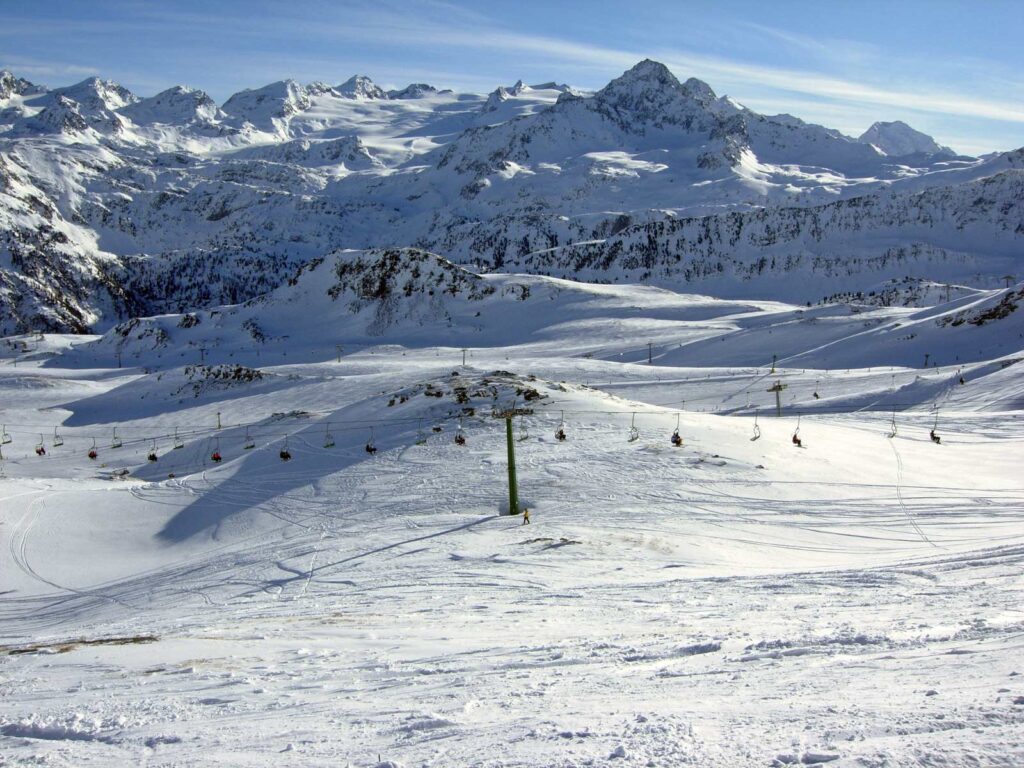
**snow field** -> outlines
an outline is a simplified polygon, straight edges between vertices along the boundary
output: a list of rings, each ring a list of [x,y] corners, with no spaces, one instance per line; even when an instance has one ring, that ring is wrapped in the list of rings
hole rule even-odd
[[[471,349],[464,369],[458,349],[369,347],[326,362],[264,369],[278,378],[168,400],[167,374],[60,368],[59,359],[3,367],[2,386],[19,398],[0,414],[13,438],[2,463],[0,613],[7,655],[0,656],[0,752],[16,763],[194,765],[376,765],[379,759],[405,765],[868,765],[1017,764],[1022,760],[1019,663],[1024,515],[1020,413],[985,409],[1020,388],[1016,366],[981,365],[964,387],[949,381],[957,369],[814,369],[694,368],[621,362],[611,340],[607,359],[557,357],[534,345]],[[506,497],[504,428],[489,410],[510,404],[526,386],[542,394],[516,443],[520,495],[531,507],[531,526],[499,513]],[[474,416],[462,419],[468,445],[455,446],[455,385],[474,392],[492,384],[498,395],[473,397]],[[16,425],[60,417],[65,444],[35,457],[36,434]],[[116,424],[125,444],[90,463],[82,451]],[[899,433],[889,440],[893,379],[899,391],[922,400],[897,414]],[[770,417],[768,385],[778,377],[787,383],[784,418]],[[938,402],[942,445],[928,440]],[[160,435],[158,462],[146,462],[153,435]],[[682,449],[668,443],[679,412]],[[569,439],[559,443],[552,432],[564,416]],[[791,445],[798,409],[803,450]],[[815,390],[833,406],[811,412]],[[276,456],[286,434],[293,459]],[[363,451],[372,425],[377,455]],[[500,368],[539,376],[492,376]],[[74,646],[79,639],[126,642]],[[185,447],[169,444],[176,424]],[[752,442],[755,408],[762,437]],[[633,418],[641,437],[626,441]],[[245,450],[245,424],[257,447]],[[208,459],[218,442],[223,463]]]

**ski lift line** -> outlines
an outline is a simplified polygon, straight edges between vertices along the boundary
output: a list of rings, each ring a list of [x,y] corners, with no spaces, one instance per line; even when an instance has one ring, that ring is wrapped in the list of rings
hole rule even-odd
[[[225,425],[219,432],[215,427],[157,432],[132,428],[116,427],[113,442],[119,442],[125,446],[144,444],[154,439],[179,443],[186,439],[202,438],[229,429],[245,430],[249,438],[272,436],[282,434],[276,425],[268,425],[262,421],[248,424],[241,423]],[[812,407],[805,412],[809,415],[859,415],[893,410],[894,406],[910,410],[927,406],[927,410],[909,411],[911,415],[923,415],[938,410],[938,403],[907,402],[897,403],[875,401],[856,408],[828,408]],[[647,411],[583,409],[560,411],[562,421],[565,417],[602,415],[609,416],[640,415],[648,417],[657,417],[675,414],[691,414],[693,411]],[[379,426],[421,424],[422,418],[404,418],[371,420],[332,420],[329,424],[342,426],[334,432],[360,431],[370,425]],[[53,429],[52,424],[42,425],[18,424],[0,434],[0,444],[10,444],[18,435],[37,435],[39,428]],[[90,440],[97,436],[93,433],[71,434],[65,432],[54,445],[63,445],[68,440]],[[948,416],[973,415],[974,410],[952,411],[948,407],[943,409]],[[454,414],[436,418],[436,422],[454,421],[458,416]],[[726,412],[730,415],[750,416],[744,409]],[[123,438],[116,434],[128,431],[138,435],[130,438]],[[295,431],[304,431],[306,424]]]

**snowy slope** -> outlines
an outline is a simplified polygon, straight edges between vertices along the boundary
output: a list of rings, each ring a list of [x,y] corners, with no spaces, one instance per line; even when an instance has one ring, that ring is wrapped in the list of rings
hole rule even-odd
[[[773,302],[725,300],[644,286],[587,284],[527,274],[477,274],[422,250],[398,249],[360,252],[344,251],[310,264],[278,290],[240,305],[125,321],[94,341],[77,345],[51,364],[61,367],[92,369],[120,361],[124,366],[145,371],[176,369],[217,359],[256,369],[271,365],[317,363],[338,356],[338,351],[377,346],[407,350],[430,349],[441,337],[449,347],[520,348],[536,355],[556,354],[620,362],[642,362],[651,354],[658,366],[745,366],[767,362],[772,354],[786,367],[861,368],[880,365],[940,371],[925,377],[937,387],[948,387],[952,370],[993,360],[1011,359],[1024,349],[1024,306],[1019,286],[1008,290],[959,291],[947,302],[938,294],[934,305],[918,310],[856,302],[803,308]]]
[[[1020,572],[1024,550],[1020,365],[972,364],[961,386],[951,364],[927,371],[885,367],[809,369],[781,365],[776,375],[788,384],[783,419],[767,418],[770,382],[763,344],[738,367],[710,367],[710,350],[670,361],[668,344],[646,365],[646,344],[687,301],[694,332],[717,321],[792,327],[795,307],[724,306],[716,300],[663,295],[660,311],[651,287],[565,286],[592,315],[573,322],[570,308],[546,296],[557,342],[545,348],[497,314],[486,321],[507,335],[503,347],[470,347],[467,367],[453,347],[375,345],[260,369],[261,378],[219,375],[239,345],[210,346],[205,364],[143,372],[74,345],[75,337],[17,338],[0,347],[1,421],[12,438],[0,463],[0,584],[0,743],[9,761],[113,765],[144,758],[149,764],[468,765],[835,765],[1015,765],[1021,761]],[[490,413],[515,403],[533,411],[513,426],[521,497],[532,510],[530,526],[505,515],[505,428]],[[265,316],[300,323],[314,284],[327,291],[326,262],[291,285],[297,309],[285,309],[286,288],[266,300]],[[463,301],[484,281],[425,256],[407,264]],[[347,274],[338,302],[380,290],[382,274],[361,254],[338,261],[365,267]],[[631,321],[628,334],[592,331],[604,352],[570,358],[581,321]],[[994,296],[957,305],[967,325],[1002,302]],[[291,351],[325,342],[311,336],[275,345]],[[1008,392],[1017,392],[1011,412],[986,412]],[[810,412],[812,388],[836,408]],[[898,434],[888,439],[894,395],[899,395]],[[668,437],[678,425],[685,445],[673,448]],[[206,315],[192,332],[219,321]]]

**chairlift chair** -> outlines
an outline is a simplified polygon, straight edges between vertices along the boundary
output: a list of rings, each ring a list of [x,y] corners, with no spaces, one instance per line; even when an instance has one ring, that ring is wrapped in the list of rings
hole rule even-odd
[[[791,440],[793,445],[797,447],[802,447],[802,441],[799,436],[800,428],[800,420],[801,418],[798,414],[798,419],[797,426],[792,436]]]
[[[156,443],[155,439],[151,441],[151,445],[150,450],[147,456],[147,460],[150,462],[155,462],[159,459],[156,450]]]
[[[932,429],[931,429],[929,434],[930,438],[933,442],[937,444],[941,444],[941,437],[937,434],[936,429],[937,429],[938,413],[936,412],[935,418]]]
[[[243,445],[243,450],[252,450],[255,446],[255,442],[252,438],[249,431],[249,427],[246,427],[245,439]]]
[[[173,445],[173,449],[177,450],[182,449],[184,445],[183,441],[179,437],[177,428],[175,428]]]
[[[63,445],[64,441],[58,431],[58,427],[54,427],[54,436],[52,442],[53,447],[59,447]]]
[[[327,422],[325,429],[324,448],[331,448],[335,446],[335,441],[329,429],[331,423]]]
[[[564,410],[560,416],[560,421],[555,431],[554,435],[557,441],[565,441],[567,437],[565,429]]]
[[[426,444],[427,440],[427,435],[423,428],[422,421],[423,420],[419,420],[418,427],[415,442],[416,445],[422,445]]]
[[[370,430],[370,434],[367,442],[365,446],[365,451],[370,455],[374,455],[377,451],[374,441],[373,436],[373,429],[371,426]]]
[[[895,411],[893,411],[891,418],[891,422],[890,429],[886,436],[891,439],[896,437],[898,433],[897,423],[895,417]]]
[[[98,457],[98,453],[96,444],[96,440],[94,437],[92,441],[92,446],[88,452],[88,457],[90,460],[94,460]]]
[[[758,424],[758,414],[755,410],[755,418],[753,426],[753,435],[750,439],[752,442],[758,440],[761,436],[761,432],[760,428]]]
[[[523,442],[529,439],[529,435],[528,428],[523,417],[520,417],[519,424],[520,424],[519,431],[517,438],[517,442]]]
[[[462,446],[466,445],[466,439],[465,434],[463,429],[462,420],[460,419],[459,425],[457,429],[454,441],[457,445]]]
[[[37,456],[45,456],[46,454],[44,443],[43,435],[41,433],[40,438],[38,443],[35,448],[35,452]]]
[[[288,436],[286,435],[284,439],[284,443],[279,453],[279,456],[282,461],[287,461],[291,460],[292,456],[288,448]]]
[[[628,442],[633,442],[639,439],[639,431],[635,424],[635,412],[632,414],[631,425],[628,436]]]
[[[123,444],[121,440],[116,433],[116,427],[114,427],[112,433],[111,449],[120,448]]]
[[[682,447],[683,441],[679,431],[680,416],[681,415],[677,414],[677,423],[675,428],[672,434],[670,439],[671,443],[674,447]]]
[[[220,463],[222,460],[222,456],[219,450],[219,437],[215,438],[215,443],[214,450],[211,455],[211,460],[215,463]]]
[[[7,432],[4,424],[1,431],[0,429],[0,444],[8,444],[12,442],[12,436]]]

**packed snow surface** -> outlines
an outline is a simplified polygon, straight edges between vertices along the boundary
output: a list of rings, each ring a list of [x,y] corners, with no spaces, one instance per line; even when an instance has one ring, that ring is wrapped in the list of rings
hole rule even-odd
[[[128,323],[101,336],[17,336],[0,345],[0,504],[0,763],[53,765],[594,766],[1018,766],[1024,763],[1024,480],[1024,385],[1018,287],[948,292],[915,285],[916,307],[839,303],[811,309],[771,302],[729,301],[641,286],[591,285],[529,275],[477,276],[429,254],[337,254],[257,302]],[[512,424],[520,500],[531,519],[508,515],[505,410],[526,409]]]

